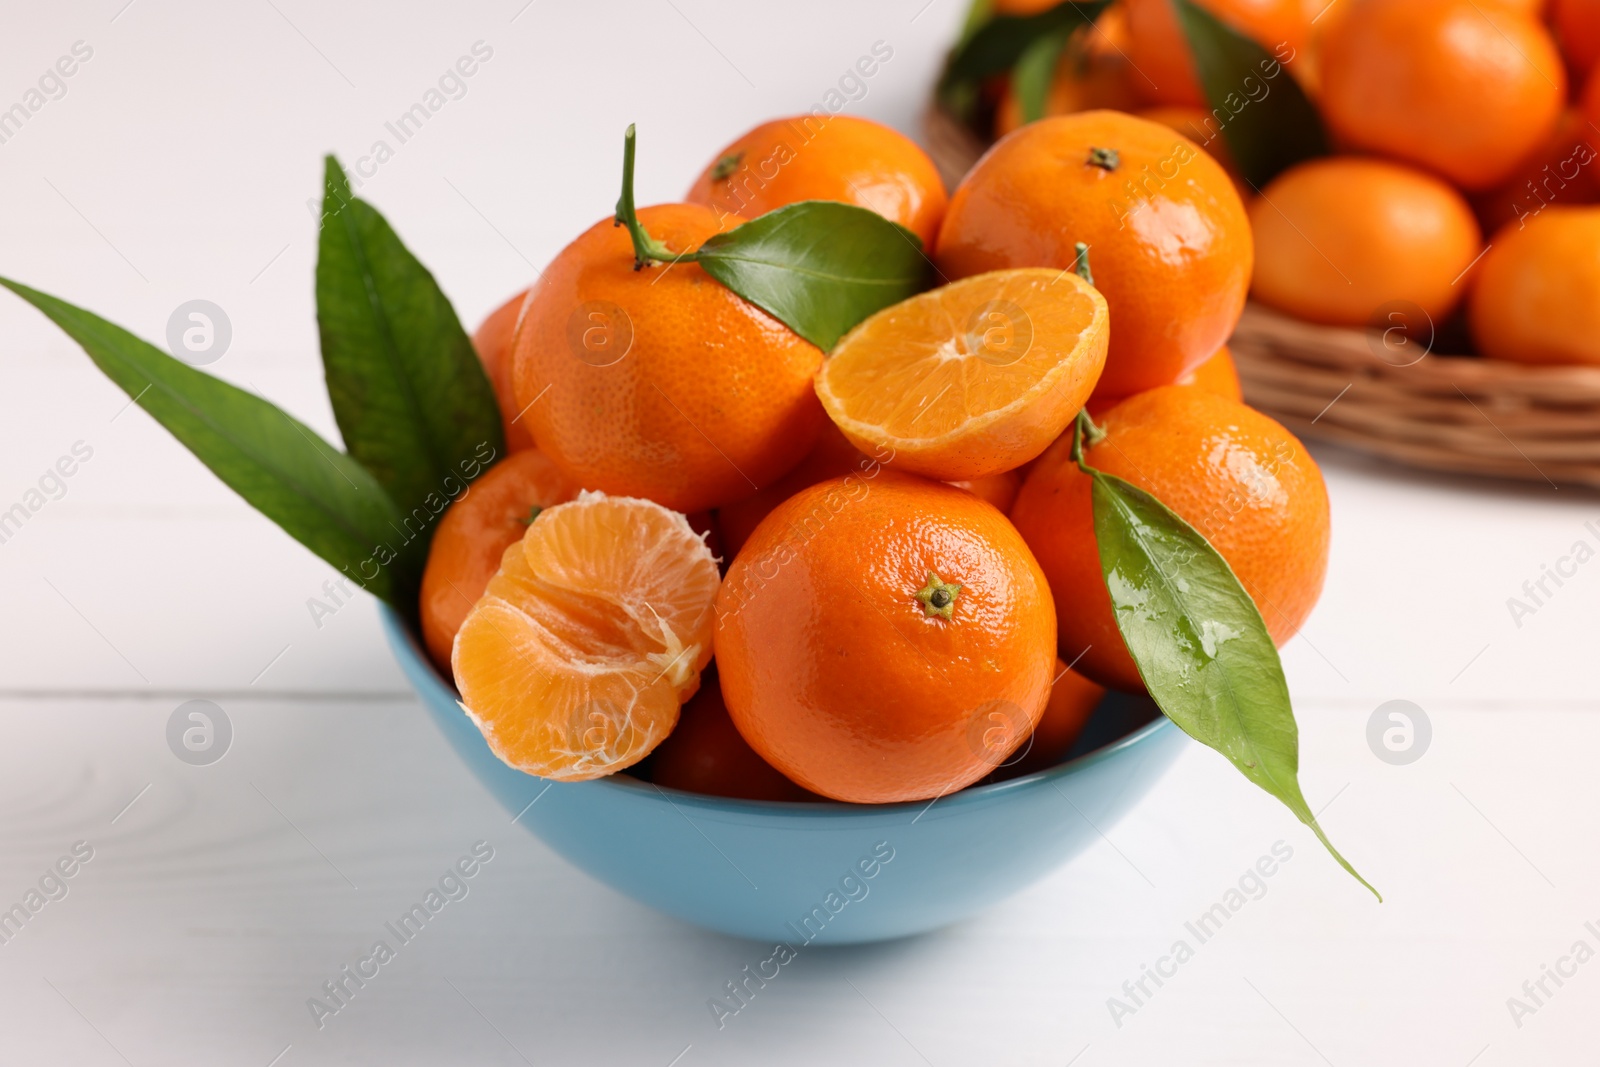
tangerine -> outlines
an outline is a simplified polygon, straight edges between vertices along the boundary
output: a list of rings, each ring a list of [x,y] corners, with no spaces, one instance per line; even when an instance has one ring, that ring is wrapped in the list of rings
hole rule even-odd
[[[810,114],[775,120],[757,126],[723,148],[692,185],[685,199],[731,216],[753,218],[789,204],[810,200],[838,201],[868,208],[914,232],[928,248],[935,237],[948,197],[935,164],[919,146],[899,132],[874,121],[849,115]]]
[[[1442,322],[1466,293],[1461,279],[1482,251],[1483,237],[1469,205],[1454,188],[1432,175],[1398,163],[1359,157],[1331,157],[1298,164],[1271,181],[1251,209],[1257,266],[1251,292],[1259,301],[1307,321],[1363,328],[1379,317],[1386,305],[1401,301],[1421,308],[1434,322]]]
[[[956,189],[939,236],[935,260],[948,277],[959,278],[1005,268],[1048,267],[1066,271],[1078,262],[1077,243],[1087,244],[1093,276],[1115,323],[1099,387],[1109,395],[1125,395],[1175,381],[1226,343],[1244,308],[1253,257],[1245,209],[1224,169],[1193,142],[1161,125],[1117,112],[1093,111],[1041,120],[1009,134],[990,149]]]
[[[1279,424],[1251,408],[1196,389],[1173,386],[1136,394],[1105,413],[1102,441],[1084,450],[1087,464],[1148,491],[1202,534],[1226,561],[1258,607],[1275,642],[1281,645],[1297,632],[1319,597],[1329,558],[1329,504],[1320,470],[1297,439]],[[1071,437],[1063,437],[1031,470],[1011,514],[1039,561],[1056,600],[1062,654],[1078,658],[1078,671],[1100,684],[1136,692],[1144,685],[1118,629],[1103,576],[1094,525],[1090,477],[1071,459]]]
[[[868,488],[852,476],[810,486],[777,508],[762,522],[732,565],[717,602],[717,654],[723,694],[734,724],[758,754],[792,780],[823,797],[858,803],[887,803],[935,798],[981,779],[1027,738],[1046,707],[1055,659],[1055,613],[1042,573],[1014,527],[998,510],[969,492],[886,470]]]
[[[681,704],[694,694],[712,653],[713,606],[719,583],[718,567],[709,550],[683,516],[650,501],[583,492],[576,500],[543,510],[519,540],[504,551],[500,568],[460,628],[451,661],[463,708],[501,761],[528,773],[563,781],[587,780],[620,771],[646,757],[675,727]]]
[[[1586,77],[1600,59],[1600,0],[1552,0],[1551,18],[1561,49],[1574,73],[1581,78]]]
[[[1072,749],[1087,723],[1105,695],[1106,689],[1075,671],[1058,659],[1055,666],[1056,672],[1044,713],[1031,734],[1023,755],[1007,763],[1005,777],[1016,777],[1048,769],[1060,763]]]
[[[1009,511],[1020,488],[1022,477],[1018,470],[1010,470],[974,479],[952,481],[947,484],[972,492],[1004,513]]]
[[[1556,45],[1541,22],[1511,7],[1464,0],[1344,0],[1352,8],[1325,34],[1321,54],[1321,108],[1335,135],[1351,147],[1382,153],[1435,171],[1466,190],[1488,190],[1509,178],[1521,160],[1543,143],[1556,124],[1566,97],[1566,77]]]
[[[1600,139],[1580,110],[1566,108],[1550,136],[1516,167],[1512,176],[1500,186],[1474,197],[1473,204],[1485,232],[1492,233],[1511,221],[1526,221],[1551,204],[1576,205],[1593,202],[1600,197],[1600,179],[1596,176],[1594,164]],[[1600,79],[1592,80],[1584,98],[1590,114],[1600,116]]]
[[[700,690],[683,706],[676,729],[656,748],[651,761],[651,780],[658,785],[698,794],[744,799],[793,802],[818,799],[766,763],[741,737],[729,716],[715,674],[703,676]]]
[[[1229,348],[1225,345],[1211,357],[1204,361],[1176,384],[1182,386],[1191,386],[1235,402],[1243,402],[1242,386],[1236,364]]]
[[[472,335],[472,342],[493,388],[499,409],[508,451],[515,452],[533,448],[533,439],[517,405],[512,384],[512,350],[516,329],[527,294],[525,289],[508,300],[488,315]]]
[[[1127,54],[1128,40],[1125,11],[1115,4],[1103,11],[1092,28],[1078,32],[1069,39],[1057,61],[1046,96],[1044,112],[1046,116],[1098,109],[1134,111],[1141,99],[1136,83],[1140,78]],[[1013,83],[1008,78],[996,107],[994,125],[995,136],[1003,136],[1022,125],[1022,108]]]
[[[1133,63],[1143,76],[1138,83],[1150,103],[1208,107],[1186,34],[1182,30],[1173,0],[1125,0]],[[1249,38],[1287,62],[1303,48],[1309,36],[1309,24],[1300,0],[1194,0],[1198,5],[1237,32]]]
[[[737,555],[753,531],[772,510],[801,490],[817,483],[859,471],[867,478],[875,477],[878,462],[862,454],[838,429],[830,420],[824,425],[811,452],[792,470],[750,496],[723,506],[717,510],[717,519],[723,545],[730,555]]]
[[[630,233],[607,218],[592,227],[556,256],[528,301],[515,345],[514,390],[536,443],[575,483],[608,493],[644,497],[688,513],[739,499],[791,469],[809,450],[825,417],[810,385],[823,353],[783,324],[712,279],[697,263],[667,263],[637,271]],[[639,219],[655,238],[677,251],[689,252],[732,220],[699,205],[662,205],[639,210]]]
[[[1099,292],[1070,271],[1019,268],[966,278],[908,299],[872,315],[843,336],[825,361],[814,385],[825,410],[847,439],[863,452],[892,455],[897,469],[946,480],[973,479],[1012,469],[1040,454],[1071,423],[1094,387],[1104,363],[1108,337],[1107,306]]]
[[[1551,207],[1521,226],[1509,224],[1496,235],[1479,268],[1468,304],[1468,320],[1476,346],[1481,355],[1524,363],[1600,365],[1600,207]]]
[[[448,670],[456,633],[498,569],[505,550],[524,536],[529,524],[541,510],[571,500],[578,491],[543,453],[531,449],[513,453],[493,465],[448,507],[434,531],[420,587],[420,622],[425,645],[434,663]]]

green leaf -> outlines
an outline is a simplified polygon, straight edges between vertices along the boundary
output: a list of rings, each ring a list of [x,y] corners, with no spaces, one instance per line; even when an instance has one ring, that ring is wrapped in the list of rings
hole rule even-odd
[[[470,340],[438,284],[374,208],[351,194],[345,173],[329,155],[316,272],[317,313],[326,383],[335,416],[349,453],[370,470],[403,512],[426,532],[473,473],[505,452],[503,430],[493,390]]]
[[[780,208],[707,240],[692,257],[715,280],[780,320],[801,336],[826,351],[848,330],[870,315],[922,291],[930,267],[917,235],[865,208],[829,201],[805,201]]]
[[[1012,84],[1020,106],[1022,123],[1031,123],[1045,116],[1049,89],[1062,54],[1073,31],[1066,29],[1059,29],[1036,39],[1024,52],[1012,69]]]
[[[1191,0],[1172,0],[1187,38],[1214,119],[1244,179],[1257,190],[1282,171],[1303,160],[1328,154],[1330,146],[1320,116],[1295,79],[1268,49],[1239,33]]]
[[[421,566],[420,539],[408,543],[400,512],[371,474],[290,415],[265,400],[197,370],[100,317],[21,284],[0,277],[1,284],[43,312],[79,344],[102,371],[244,499],[327,562],[405,614],[412,614]]]
[[[963,41],[952,53],[940,82],[940,95],[957,94],[962,88],[970,89],[986,77],[1011,70],[1037,40],[1058,31],[1068,31],[1091,25],[1110,4],[1110,0],[1066,0],[1053,7],[1032,16],[998,16],[986,22]]]
[[[1329,842],[1303,796],[1298,780],[1298,730],[1279,656],[1258,609],[1222,556],[1193,528],[1154,497],[1118,477],[1091,470],[1094,522],[1103,572],[1120,631],[1152,698],[1166,715],[1193,738],[1224,754],[1245,777],[1284,803],[1315,835],[1351,875],[1382,899]]]

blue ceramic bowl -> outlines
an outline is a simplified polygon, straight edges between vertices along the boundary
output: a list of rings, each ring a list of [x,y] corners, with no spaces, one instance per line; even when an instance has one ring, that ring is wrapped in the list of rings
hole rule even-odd
[[[384,608],[385,631],[401,667],[448,741],[509,813],[573,864],[616,890],[669,915],[725,934],[786,944],[868,942],[925,932],[970,915],[1024,888],[1094,842],[1147,792],[1189,742],[1148,700],[1111,696],[1099,706],[1070,758],[1052,769],[1000,783],[974,786],[935,801],[889,805],[745,801],[687,793],[655,786],[625,774],[582,783],[550,783],[500,763],[399,616]]]

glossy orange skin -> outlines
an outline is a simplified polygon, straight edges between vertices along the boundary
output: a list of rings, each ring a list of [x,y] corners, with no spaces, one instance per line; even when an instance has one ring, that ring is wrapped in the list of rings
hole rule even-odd
[[[1600,0],[1552,0],[1550,16],[1560,47],[1574,73],[1582,78],[1592,71],[1600,57]]]
[[[1242,388],[1236,364],[1228,347],[1224,346],[1175,384],[1197,388],[1237,403],[1243,402]]]
[[[1566,75],[1554,42],[1542,23],[1512,8],[1473,0],[1341,0],[1352,9],[1325,34],[1321,55],[1321,110],[1337,138],[1350,147],[1377,152],[1431,169],[1471,192],[1489,189],[1509,178],[1521,160],[1543,143],[1556,123],[1566,98]]]
[[[1580,205],[1600,199],[1600,168],[1596,161],[1600,154],[1600,136],[1577,109],[1563,109],[1559,122],[1545,142],[1519,164],[1511,178],[1495,188],[1473,198],[1473,206],[1486,233],[1493,233],[1508,222],[1529,220],[1551,204]],[[1596,98],[1595,103],[1600,105],[1600,80],[1592,79],[1584,100]],[[1591,113],[1600,114],[1600,107],[1591,107]]]
[[[1013,470],[973,479],[954,481],[946,483],[975,494],[995,507],[1002,512],[1008,512],[1014,501],[1022,481],[1021,475],[1017,471]]]
[[[1197,388],[1236,403],[1243,403],[1242,386],[1235,362],[1228,347],[1224,346],[1212,356],[1176,382],[1175,386]],[[1093,420],[1098,422],[1104,414],[1127,398],[1096,396],[1086,405],[1086,409]]]
[[[1330,506],[1319,468],[1297,439],[1278,423],[1248,407],[1193,388],[1167,387],[1132,396],[1108,412],[1100,424],[1107,438],[1086,452],[1089,465],[1150,492],[1204,535],[1229,564],[1256,603],[1275,642],[1281,645],[1297,632],[1320,596],[1328,562]],[[1101,569],[1092,515],[1091,480],[1070,460],[1070,440],[1064,437],[1029,473],[1011,516],[1040,561],[1056,600],[1062,655],[1093,681],[1115,688],[1139,692],[1144,686],[1116,625]]]
[[[514,387],[536,443],[575,483],[610,494],[646,498],[682,512],[704,510],[737,499],[786,472],[806,454],[825,418],[810,383],[823,354],[771,316],[732,293],[694,264],[656,265],[636,272],[628,231],[606,218],[585,232],[555,258],[528,302],[515,346]],[[693,250],[720,228],[741,222],[696,205],[662,205],[638,211],[649,234],[675,252]],[[631,347],[616,355],[631,333]]]
[[[1060,763],[1072,748],[1106,693],[1105,688],[1083,676],[1058,659],[1056,665],[1056,675],[1044,713],[1031,735],[1024,754],[1007,765],[996,778],[1007,779],[1048,769]]]
[[[1549,207],[1519,230],[1514,222],[1497,233],[1477,272],[1468,308],[1468,319],[1478,351],[1484,356],[1526,363],[1600,365],[1600,207]]]
[[[1455,189],[1435,176],[1402,164],[1362,157],[1332,157],[1300,163],[1271,181],[1251,210],[1257,267],[1251,294],[1263,303],[1310,322],[1362,328],[1383,317],[1379,310],[1398,300],[1420,306],[1435,323],[1442,323],[1466,293],[1463,275],[1482,251],[1483,237],[1469,204]]]
[[[657,785],[698,794],[756,800],[797,802],[820,799],[792,782],[758,756],[738,732],[728,714],[717,678],[702,676],[700,690],[683,706],[676,728],[652,753],[650,779]]]
[[[499,567],[505,550],[524,536],[532,507],[547,508],[574,499],[578,490],[543,453],[530,449],[508,455],[479,477],[446,511],[435,530],[420,587],[420,622],[425,645],[435,664],[448,673],[455,634]]]
[[[915,232],[927,247],[932,243],[947,204],[947,193],[934,163],[919,146],[899,132],[872,120],[844,115],[798,115],[761,124],[720,150],[690,188],[685,200],[728,214],[752,218],[792,203],[808,200],[838,201],[868,208]],[[720,162],[736,153],[742,157],[732,173],[721,179],[712,177]]]
[[[985,154],[956,190],[939,237],[935,260],[949,279],[993,270],[1021,267],[1070,268],[1076,261],[1075,241],[1087,242],[1095,283],[1107,300],[1112,324],[1107,361],[1097,388],[1119,396],[1174,382],[1226,342],[1243,311],[1253,260],[1248,220],[1238,195],[1223,168],[1192,142],[1164,126],[1117,112],[1094,111],[1039,120],[1002,139]],[[1089,163],[1090,148],[1116,149],[1121,159],[1114,172]]]
[[[1194,141],[1222,166],[1233,182],[1236,191],[1248,209],[1256,194],[1243,179],[1231,154],[1219,122],[1208,109],[1194,107],[1165,105],[1140,109],[1135,113],[1140,117],[1167,127]]]
[[[1150,103],[1206,107],[1206,100],[1186,38],[1181,27],[1172,0],[1125,0],[1131,41],[1130,56],[1139,75],[1133,81]],[[1200,6],[1286,63],[1304,49],[1309,35],[1309,23],[1300,0],[1198,0]]]
[[[829,420],[819,432],[814,447],[798,465],[780,478],[749,496],[718,508],[717,517],[723,545],[730,556],[737,555],[760,522],[775,508],[803,489],[820,482],[855,472],[862,472],[869,478],[876,473],[875,461],[858,451]]]
[[[746,498],[718,509],[717,523],[722,545],[730,556],[738,553],[759,524],[775,508],[803,489],[823,481],[858,472],[866,481],[876,476],[880,462],[861,452],[830,422],[822,430],[812,451],[795,468],[771,485]],[[1021,473],[1009,471],[977,479],[947,483],[974,493],[1003,512],[1008,511],[1021,484]],[[885,461],[892,461],[892,455],[885,455]]]
[[[1043,713],[1054,673],[1055,614],[1042,573],[1014,527],[998,510],[969,492],[884,470],[868,483],[854,475],[807,488],[769,514],[734,561],[717,600],[716,654],[726,705],[737,728],[758,754],[792,780],[825,797],[858,803],[891,803],[943,796],[980,779],[1024,741]],[[951,618],[929,617],[915,597],[931,573],[962,587],[951,604]]]
[[[521,309],[527,295],[526,289],[508,300],[489,315],[472,335],[473,344],[493,388],[500,411],[508,450],[514,452],[534,448],[534,441],[525,421],[521,419],[512,384],[512,347]]]

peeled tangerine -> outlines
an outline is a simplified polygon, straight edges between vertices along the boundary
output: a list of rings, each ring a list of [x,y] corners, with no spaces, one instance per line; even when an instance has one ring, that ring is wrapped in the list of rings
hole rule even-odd
[[[642,760],[670,733],[712,655],[713,604],[720,584],[717,564],[708,547],[683,516],[650,501],[585,492],[574,501],[542,510],[522,539],[505,550],[500,569],[462,625],[454,647],[452,665],[462,704],[500,760],[527,773],[558,780],[589,780],[619,771]]]

